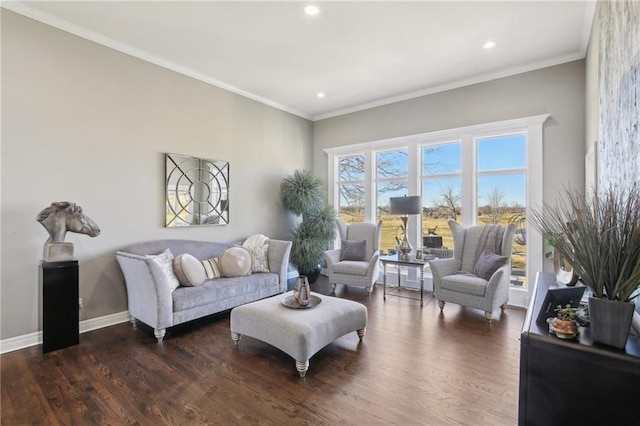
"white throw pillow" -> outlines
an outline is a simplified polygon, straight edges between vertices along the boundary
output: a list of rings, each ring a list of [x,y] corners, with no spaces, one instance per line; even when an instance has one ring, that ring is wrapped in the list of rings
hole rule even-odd
[[[251,273],[251,267],[252,265],[251,256],[248,250],[242,247],[229,247],[220,255],[220,264],[224,277],[236,277],[248,275]]]
[[[242,247],[246,248],[253,247],[262,247],[268,239],[269,238],[262,234],[254,234],[246,239],[242,245]]]
[[[160,283],[164,282],[171,292],[178,288],[180,284],[174,272],[173,265],[174,256],[168,247],[164,252],[158,255],[146,255],[147,263],[155,280]]]
[[[269,268],[268,257],[268,245],[264,245],[262,246],[252,246],[247,248],[250,254],[251,258],[251,272],[253,273],[270,272]]]
[[[180,254],[173,261],[173,267],[180,284],[184,286],[196,286],[201,284],[208,278],[203,263],[193,256],[189,254]]]

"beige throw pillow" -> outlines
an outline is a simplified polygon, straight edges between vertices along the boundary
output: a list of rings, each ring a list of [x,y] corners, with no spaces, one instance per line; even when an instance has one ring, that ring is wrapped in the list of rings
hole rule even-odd
[[[214,257],[214,258],[203,260],[202,263],[205,269],[206,274],[208,279],[212,279],[219,278],[223,276],[218,257]]]
[[[251,256],[248,250],[242,247],[229,247],[220,255],[220,264],[224,277],[236,277],[248,275],[251,273],[251,268],[252,264],[251,260]]]
[[[202,284],[207,278],[205,268],[201,261],[189,254],[181,254],[174,259],[173,264],[174,271],[181,285],[186,286],[196,286]]]

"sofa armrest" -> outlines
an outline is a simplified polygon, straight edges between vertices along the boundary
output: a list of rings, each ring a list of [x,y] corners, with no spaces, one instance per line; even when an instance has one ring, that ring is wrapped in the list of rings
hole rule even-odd
[[[287,289],[287,280],[289,260],[292,243],[293,242],[289,241],[270,239],[267,243],[269,246],[268,254],[269,268],[270,271],[279,275],[280,292],[285,292]]]
[[[171,291],[164,283],[160,283],[155,280],[148,264],[148,259],[144,256],[118,251],[116,257],[124,276],[127,290],[128,304],[128,309],[131,316],[158,330],[173,326],[173,304]]]

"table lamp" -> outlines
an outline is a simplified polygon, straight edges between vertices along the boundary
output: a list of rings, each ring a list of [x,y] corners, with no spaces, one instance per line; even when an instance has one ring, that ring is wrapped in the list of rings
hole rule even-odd
[[[403,197],[391,197],[390,200],[391,214],[400,215],[403,222],[403,238],[399,245],[399,258],[402,260],[409,260],[412,247],[407,238],[407,228],[409,215],[422,214],[421,196],[405,196]]]

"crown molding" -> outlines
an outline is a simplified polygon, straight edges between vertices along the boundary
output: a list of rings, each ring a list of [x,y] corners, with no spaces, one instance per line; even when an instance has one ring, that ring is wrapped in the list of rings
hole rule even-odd
[[[1,7],[61,30],[139,59],[206,83],[288,113],[310,120],[311,116],[300,111],[293,109],[246,91],[224,82],[210,77],[192,69],[185,67],[163,58],[105,36],[44,12],[18,1],[3,1]]]

